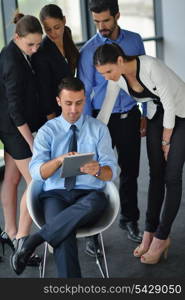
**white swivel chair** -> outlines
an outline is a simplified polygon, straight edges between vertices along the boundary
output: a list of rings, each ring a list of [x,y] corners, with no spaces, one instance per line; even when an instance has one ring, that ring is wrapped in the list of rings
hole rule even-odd
[[[109,278],[109,274],[103,239],[102,232],[109,228],[115,220],[119,211],[120,203],[118,191],[114,183],[110,182],[107,182],[104,191],[106,195],[109,202],[107,207],[100,219],[94,224],[90,227],[82,227],[78,229],[76,234],[77,238],[87,237],[88,236],[92,236],[96,234],[100,234],[100,240],[102,249],[105,272],[103,269],[100,261],[100,257],[96,254],[96,262],[103,278]],[[33,221],[39,229],[45,224],[44,216],[38,205],[38,197],[42,190],[43,182],[39,181],[32,180],[28,187],[27,192],[27,205],[29,213]],[[48,244],[45,241],[45,246],[42,266],[40,266],[40,277],[44,277],[47,251]]]

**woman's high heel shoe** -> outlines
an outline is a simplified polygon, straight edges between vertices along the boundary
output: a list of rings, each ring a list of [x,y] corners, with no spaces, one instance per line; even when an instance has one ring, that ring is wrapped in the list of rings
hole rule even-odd
[[[5,244],[7,244],[12,250],[13,251],[15,250],[14,245],[12,241],[8,235],[5,231],[2,231],[0,235],[0,240],[2,245],[3,255],[5,254]]]
[[[154,233],[148,232],[145,231],[143,235],[142,243],[137,247],[135,249],[133,253],[134,256],[139,258],[148,251],[154,235]]]
[[[157,264],[163,256],[165,260],[166,258],[167,260],[168,250],[170,246],[170,240],[169,238],[165,240],[164,246],[157,250],[156,248],[155,254],[152,254],[151,253],[151,246],[149,249],[145,254],[141,256],[141,263],[148,264]],[[155,244],[155,239],[154,242]],[[153,246],[152,243],[151,245]],[[154,251],[152,252],[154,253]]]
[[[148,248],[146,248],[141,244],[137,247],[136,247],[133,253],[134,256],[139,258],[140,257],[144,254],[149,250],[149,246]]]

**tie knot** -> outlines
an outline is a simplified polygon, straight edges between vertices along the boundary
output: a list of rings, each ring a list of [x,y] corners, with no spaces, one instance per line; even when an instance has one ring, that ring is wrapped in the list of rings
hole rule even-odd
[[[77,128],[76,125],[72,124],[70,128],[73,132],[75,132]]]
[[[31,62],[31,56],[27,55],[26,56],[29,62]]]

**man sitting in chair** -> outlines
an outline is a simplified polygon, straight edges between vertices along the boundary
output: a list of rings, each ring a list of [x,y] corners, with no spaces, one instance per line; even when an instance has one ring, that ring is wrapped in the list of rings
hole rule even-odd
[[[117,162],[112,147],[111,140],[108,129],[105,125],[96,119],[82,114],[85,102],[85,94],[83,82],[76,78],[64,78],[59,87],[59,94],[57,98],[58,105],[62,107],[62,115],[47,122],[38,132],[34,142],[33,155],[30,165],[30,170],[33,180],[43,180],[43,191],[40,196],[39,201],[44,213],[46,223],[38,232],[20,239],[17,244],[17,248],[11,259],[11,265],[14,271],[19,275],[24,271],[27,261],[37,246],[46,241],[54,248],[54,256],[57,268],[58,277],[67,278],[81,278],[81,272],[79,263],[76,236],[76,230],[82,226],[95,223],[101,216],[106,207],[107,201],[103,190],[107,181],[113,180],[117,174]],[[94,153],[94,160],[82,166],[80,170],[84,175],[61,178],[61,167],[66,156],[78,154],[76,153]]]

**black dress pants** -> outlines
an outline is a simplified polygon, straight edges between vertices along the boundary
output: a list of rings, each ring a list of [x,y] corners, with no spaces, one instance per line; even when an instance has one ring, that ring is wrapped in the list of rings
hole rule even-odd
[[[62,190],[51,190],[42,193],[40,197],[40,204],[44,212],[46,223],[39,232],[43,239],[49,243],[54,249],[54,256],[58,273],[58,277],[63,278],[81,278],[81,272],[78,257],[78,253],[76,235],[76,229],[84,225],[90,225],[96,222],[106,207],[107,201],[104,192],[93,190],[74,190],[70,191]]]
[[[131,221],[135,222],[139,219],[140,213],[138,207],[138,203],[137,190],[138,192],[137,180],[139,173],[140,149],[141,138],[140,131],[140,121],[141,113],[136,105],[128,114],[127,118],[121,118],[121,114],[116,113],[111,115],[108,125],[110,132],[112,140],[112,145],[116,147],[118,155],[118,163],[121,169],[120,174],[120,183],[119,190],[121,209],[121,218],[122,222],[127,222]]]
[[[163,131],[163,109],[159,106],[157,112],[152,120],[148,120],[147,133],[147,148],[150,170],[150,179],[148,195],[148,205],[146,215],[146,226],[145,230],[149,232],[155,232],[155,236],[160,239],[166,239],[170,232],[172,224],[177,214],[180,204],[182,193],[182,173],[185,160],[185,118],[176,117],[174,130],[171,139],[170,149],[167,161],[165,161],[161,143]]]

